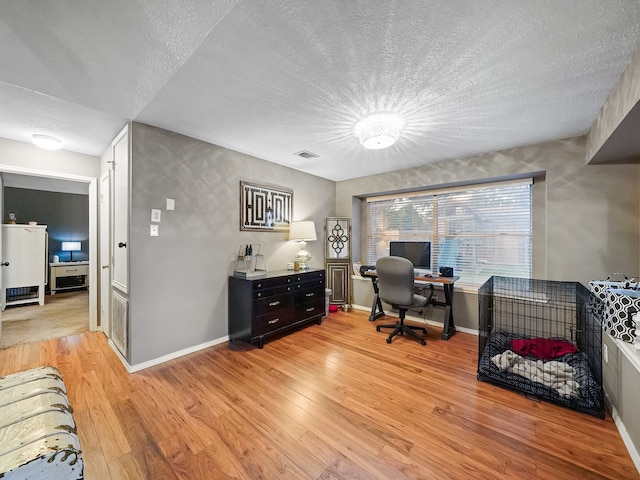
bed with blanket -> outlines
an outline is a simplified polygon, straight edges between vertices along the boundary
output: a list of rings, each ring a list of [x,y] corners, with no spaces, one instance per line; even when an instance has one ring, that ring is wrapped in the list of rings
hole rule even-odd
[[[587,356],[584,352],[578,351],[574,344],[563,339],[526,338],[494,330],[489,335],[489,339],[480,357],[478,368],[478,379],[490,383],[511,389],[603,418],[603,405],[602,390],[592,373]]]

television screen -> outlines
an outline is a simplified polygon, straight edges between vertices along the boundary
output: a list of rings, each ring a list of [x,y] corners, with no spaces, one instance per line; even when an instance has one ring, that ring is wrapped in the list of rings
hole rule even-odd
[[[411,261],[415,268],[431,270],[430,242],[418,241],[392,241],[390,244],[390,255],[402,257]]]

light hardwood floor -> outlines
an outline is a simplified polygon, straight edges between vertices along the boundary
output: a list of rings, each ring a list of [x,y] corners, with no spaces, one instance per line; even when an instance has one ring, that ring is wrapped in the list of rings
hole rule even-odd
[[[49,341],[0,350],[0,375],[42,365],[58,366],[67,384],[82,445],[86,479],[92,479],[513,479],[640,479],[609,414],[605,421],[476,381],[477,337],[458,332],[450,341],[439,340],[440,330],[430,327],[427,347],[401,337],[387,345],[384,332],[377,333],[366,312],[333,313],[320,325],[313,325],[265,345],[264,349],[239,350],[220,345],[129,375],[115,356],[102,333],[86,333]]]

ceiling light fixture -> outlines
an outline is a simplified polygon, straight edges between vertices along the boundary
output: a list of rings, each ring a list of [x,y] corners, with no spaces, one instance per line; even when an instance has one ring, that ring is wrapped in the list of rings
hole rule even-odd
[[[32,142],[37,146],[44,149],[49,150],[58,150],[62,148],[62,141],[55,137],[47,135],[41,134],[32,134]]]
[[[398,138],[400,130],[404,124],[401,118],[391,114],[381,113],[371,115],[365,118],[358,123],[355,128],[355,132],[363,146],[368,149],[381,149],[386,148],[394,144]]]

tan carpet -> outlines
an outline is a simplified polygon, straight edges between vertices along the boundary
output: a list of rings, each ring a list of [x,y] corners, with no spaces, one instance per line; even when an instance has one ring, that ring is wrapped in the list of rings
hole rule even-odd
[[[88,290],[80,290],[45,296],[45,305],[41,306],[37,304],[7,307],[1,314],[2,322],[2,329],[0,333],[0,349],[25,343],[36,342],[58,338],[83,332],[89,329],[89,309]]]

